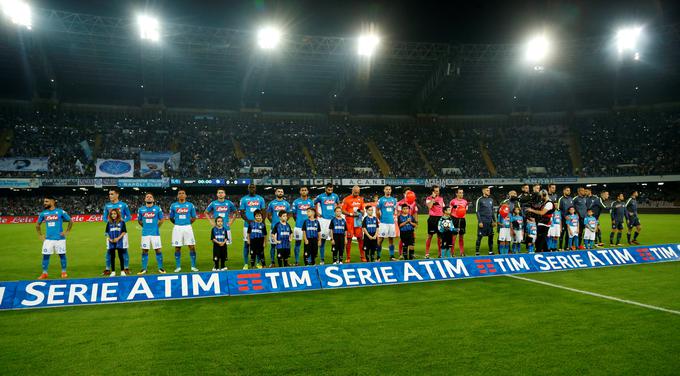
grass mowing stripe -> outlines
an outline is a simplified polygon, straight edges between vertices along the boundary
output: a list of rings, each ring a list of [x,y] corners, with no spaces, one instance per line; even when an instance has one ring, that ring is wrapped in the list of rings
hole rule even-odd
[[[642,303],[630,300],[622,299],[610,296],[569,287],[546,282],[524,277],[513,275],[508,275],[507,277],[543,285],[583,294],[619,302],[622,303],[628,304],[669,313],[673,314],[680,315],[680,311],[673,310],[665,308],[647,304]]]

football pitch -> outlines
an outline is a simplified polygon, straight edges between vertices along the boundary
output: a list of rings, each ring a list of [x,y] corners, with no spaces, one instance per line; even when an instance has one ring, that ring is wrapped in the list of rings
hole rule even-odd
[[[268,372],[282,374],[680,374],[680,262],[665,263],[522,275],[522,279],[504,276],[439,282],[252,296],[197,299],[0,312],[0,373],[7,374],[262,374]],[[0,280],[34,279],[40,273],[40,242],[32,225],[1,225],[0,230]],[[103,268],[103,225],[99,223],[76,223],[67,243],[71,278],[97,277]],[[680,243],[680,215],[642,215],[643,231],[639,238],[642,244]],[[206,271],[212,268],[208,221],[199,221],[194,225],[200,270]],[[241,228],[238,220],[232,231],[236,240],[229,250],[229,269],[242,267]],[[131,271],[138,272],[140,260],[139,241],[140,228],[130,224]],[[173,251],[169,245],[171,223],[162,226],[166,270],[174,267]],[[474,254],[475,216],[468,216],[467,255]],[[416,255],[423,258],[426,228],[418,228]],[[59,259],[53,255],[49,276],[59,276]],[[609,241],[609,218],[603,215],[604,240]],[[183,270],[188,271],[189,259],[186,249],[183,253]],[[155,258],[150,256],[149,271],[155,271]],[[354,244],[352,258],[357,262],[359,255]],[[331,257],[327,244],[326,261]]]

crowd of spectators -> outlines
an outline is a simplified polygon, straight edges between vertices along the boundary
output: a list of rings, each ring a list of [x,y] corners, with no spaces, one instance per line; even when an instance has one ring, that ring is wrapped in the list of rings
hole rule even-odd
[[[313,176],[367,178],[384,176],[368,145],[373,142],[391,170],[391,177],[414,178],[443,177],[483,178],[491,176],[483,155],[485,148],[495,168],[497,177],[520,177],[601,176],[680,173],[680,160],[675,155],[680,138],[680,112],[625,112],[563,120],[537,121],[530,118],[507,118],[471,123],[420,124],[416,121],[385,119],[375,121],[364,119],[327,120],[319,118],[311,120],[278,120],[237,117],[153,117],[124,114],[103,116],[89,113],[35,112],[0,114],[0,127],[12,135],[5,140],[5,157],[49,157],[49,172],[0,172],[0,176],[65,177],[94,176],[96,159],[133,159],[138,171],[140,151],[181,153],[181,161],[178,167],[165,171],[166,176],[192,178],[277,177],[304,178]],[[570,146],[581,153],[581,170],[571,161]]]

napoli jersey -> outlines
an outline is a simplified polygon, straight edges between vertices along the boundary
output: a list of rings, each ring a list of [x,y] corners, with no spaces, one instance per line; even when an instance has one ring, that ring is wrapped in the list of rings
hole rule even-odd
[[[588,228],[593,231],[595,231],[598,223],[597,219],[593,216],[586,216],[588,217],[584,218],[584,225]]]
[[[378,217],[374,217],[366,216],[363,220],[363,228],[367,231],[370,236],[374,236],[378,230],[378,226],[379,222],[377,218]]]
[[[138,209],[138,221],[142,221],[142,236],[160,236],[158,225],[159,221],[163,219],[163,213],[159,206],[154,205],[150,207],[143,206]]]
[[[221,217],[224,219],[223,224],[224,229],[230,230],[229,222],[229,218],[231,214],[237,211],[236,206],[229,200],[225,199],[224,201],[215,200],[210,203],[206,209],[206,212],[211,213],[214,218]]]
[[[182,203],[176,202],[171,205],[170,209],[169,218],[174,220],[174,224],[180,226],[187,225],[191,225],[191,219],[197,217],[196,211],[194,206],[191,202],[186,202]]]
[[[329,194],[329,195],[325,192],[315,197],[314,201],[314,205],[319,204],[321,207],[321,218],[328,219],[333,219],[335,216],[335,208],[340,202],[340,197],[334,193]]]
[[[526,228],[527,234],[532,237],[536,237],[537,235],[537,226],[535,222],[528,222]]]
[[[305,233],[307,238],[310,239],[318,239],[318,234],[320,229],[320,225],[317,219],[312,220],[306,219],[302,225],[302,229]]]
[[[260,210],[265,210],[265,200],[261,196],[257,195],[252,196],[246,195],[241,198],[240,203],[239,209],[245,212],[246,219],[250,221],[254,221],[254,212],[259,209]],[[264,218],[264,212],[263,215]]]
[[[290,249],[290,242],[291,230],[290,226],[286,223],[277,222],[272,229],[272,233],[276,235],[276,238],[279,243],[275,244],[277,249]]]
[[[267,207],[267,213],[272,213],[272,220],[271,218],[272,225],[272,229],[276,223],[280,223],[279,222],[278,212],[282,210],[288,213],[291,211],[291,207],[288,201],[284,200],[280,200],[276,199],[276,200],[271,201]]]
[[[524,218],[520,215],[511,215],[513,216],[509,216],[512,227],[515,230],[521,230],[523,227]]]
[[[577,227],[579,224],[579,218],[577,214],[570,214],[566,216],[566,222],[568,226],[573,227]]]
[[[397,202],[396,198],[383,196],[379,200],[377,205],[377,209],[381,211],[380,222],[387,224],[394,224],[394,218],[395,210],[397,206]]]
[[[346,222],[344,218],[338,218],[334,217],[331,221],[329,227],[329,228],[332,232],[335,235],[344,235],[346,231]]]
[[[293,202],[292,207],[292,211],[295,218],[295,228],[302,228],[303,223],[308,219],[307,213],[307,209],[314,207],[314,203],[310,198],[305,199],[299,198]]]
[[[110,202],[105,204],[103,214],[104,221],[108,218],[108,214],[110,210],[115,209],[119,209],[123,221],[126,222],[131,220],[131,213],[129,208],[127,204],[121,201],[115,203]]]
[[[254,239],[263,238],[266,236],[267,232],[264,222],[257,222],[253,221],[248,224],[248,233],[250,237],[250,239]]]
[[[109,239],[114,239],[120,236],[122,232],[127,232],[125,222],[121,221],[116,222],[107,222],[106,229],[106,233]],[[108,242],[108,249],[124,248],[123,241],[122,237],[116,242]]]
[[[511,216],[509,215],[504,218],[500,215],[499,214],[498,221],[498,222],[501,228],[510,228],[511,226]]]
[[[558,227],[560,227],[562,223],[561,222],[562,218],[562,214],[560,210],[556,210],[551,218],[551,226]]]
[[[45,210],[40,213],[38,220],[38,224],[45,222],[46,224],[46,228],[45,239],[50,240],[62,240],[66,238],[60,234],[63,232],[63,222],[70,222],[71,220],[70,216],[66,212],[60,208],[56,208],[52,210]]]
[[[400,231],[403,232],[413,232],[415,228],[414,227],[414,226],[409,223],[409,224],[400,227]],[[408,221],[409,219],[413,220],[413,217],[410,215],[402,216],[404,215],[399,215],[398,219],[398,223],[400,224]]]

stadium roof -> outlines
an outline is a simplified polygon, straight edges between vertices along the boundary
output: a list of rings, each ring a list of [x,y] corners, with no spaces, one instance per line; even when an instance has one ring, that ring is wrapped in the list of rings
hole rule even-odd
[[[34,9],[33,30],[22,30],[3,23],[0,41],[0,78],[3,83],[0,96],[15,99],[57,96],[60,101],[132,105],[160,103],[170,107],[222,108],[233,109],[258,107],[270,111],[327,112],[331,110],[359,113],[487,113],[529,109],[543,111],[610,106],[616,102],[641,103],[679,99],[680,27],[675,25],[647,29],[649,44],[641,61],[617,64],[613,57],[611,36],[560,41],[558,54],[543,72],[533,72],[521,63],[522,46],[518,44],[455,44],[382,40],[379,51],[369,64],[357,58],[354,38],[285,34],[282,47],[268,53],[258,50],[253,31],[163,22],[161,41],[155,44],[140,40],[134,19],[101,16],[46,9]]]

